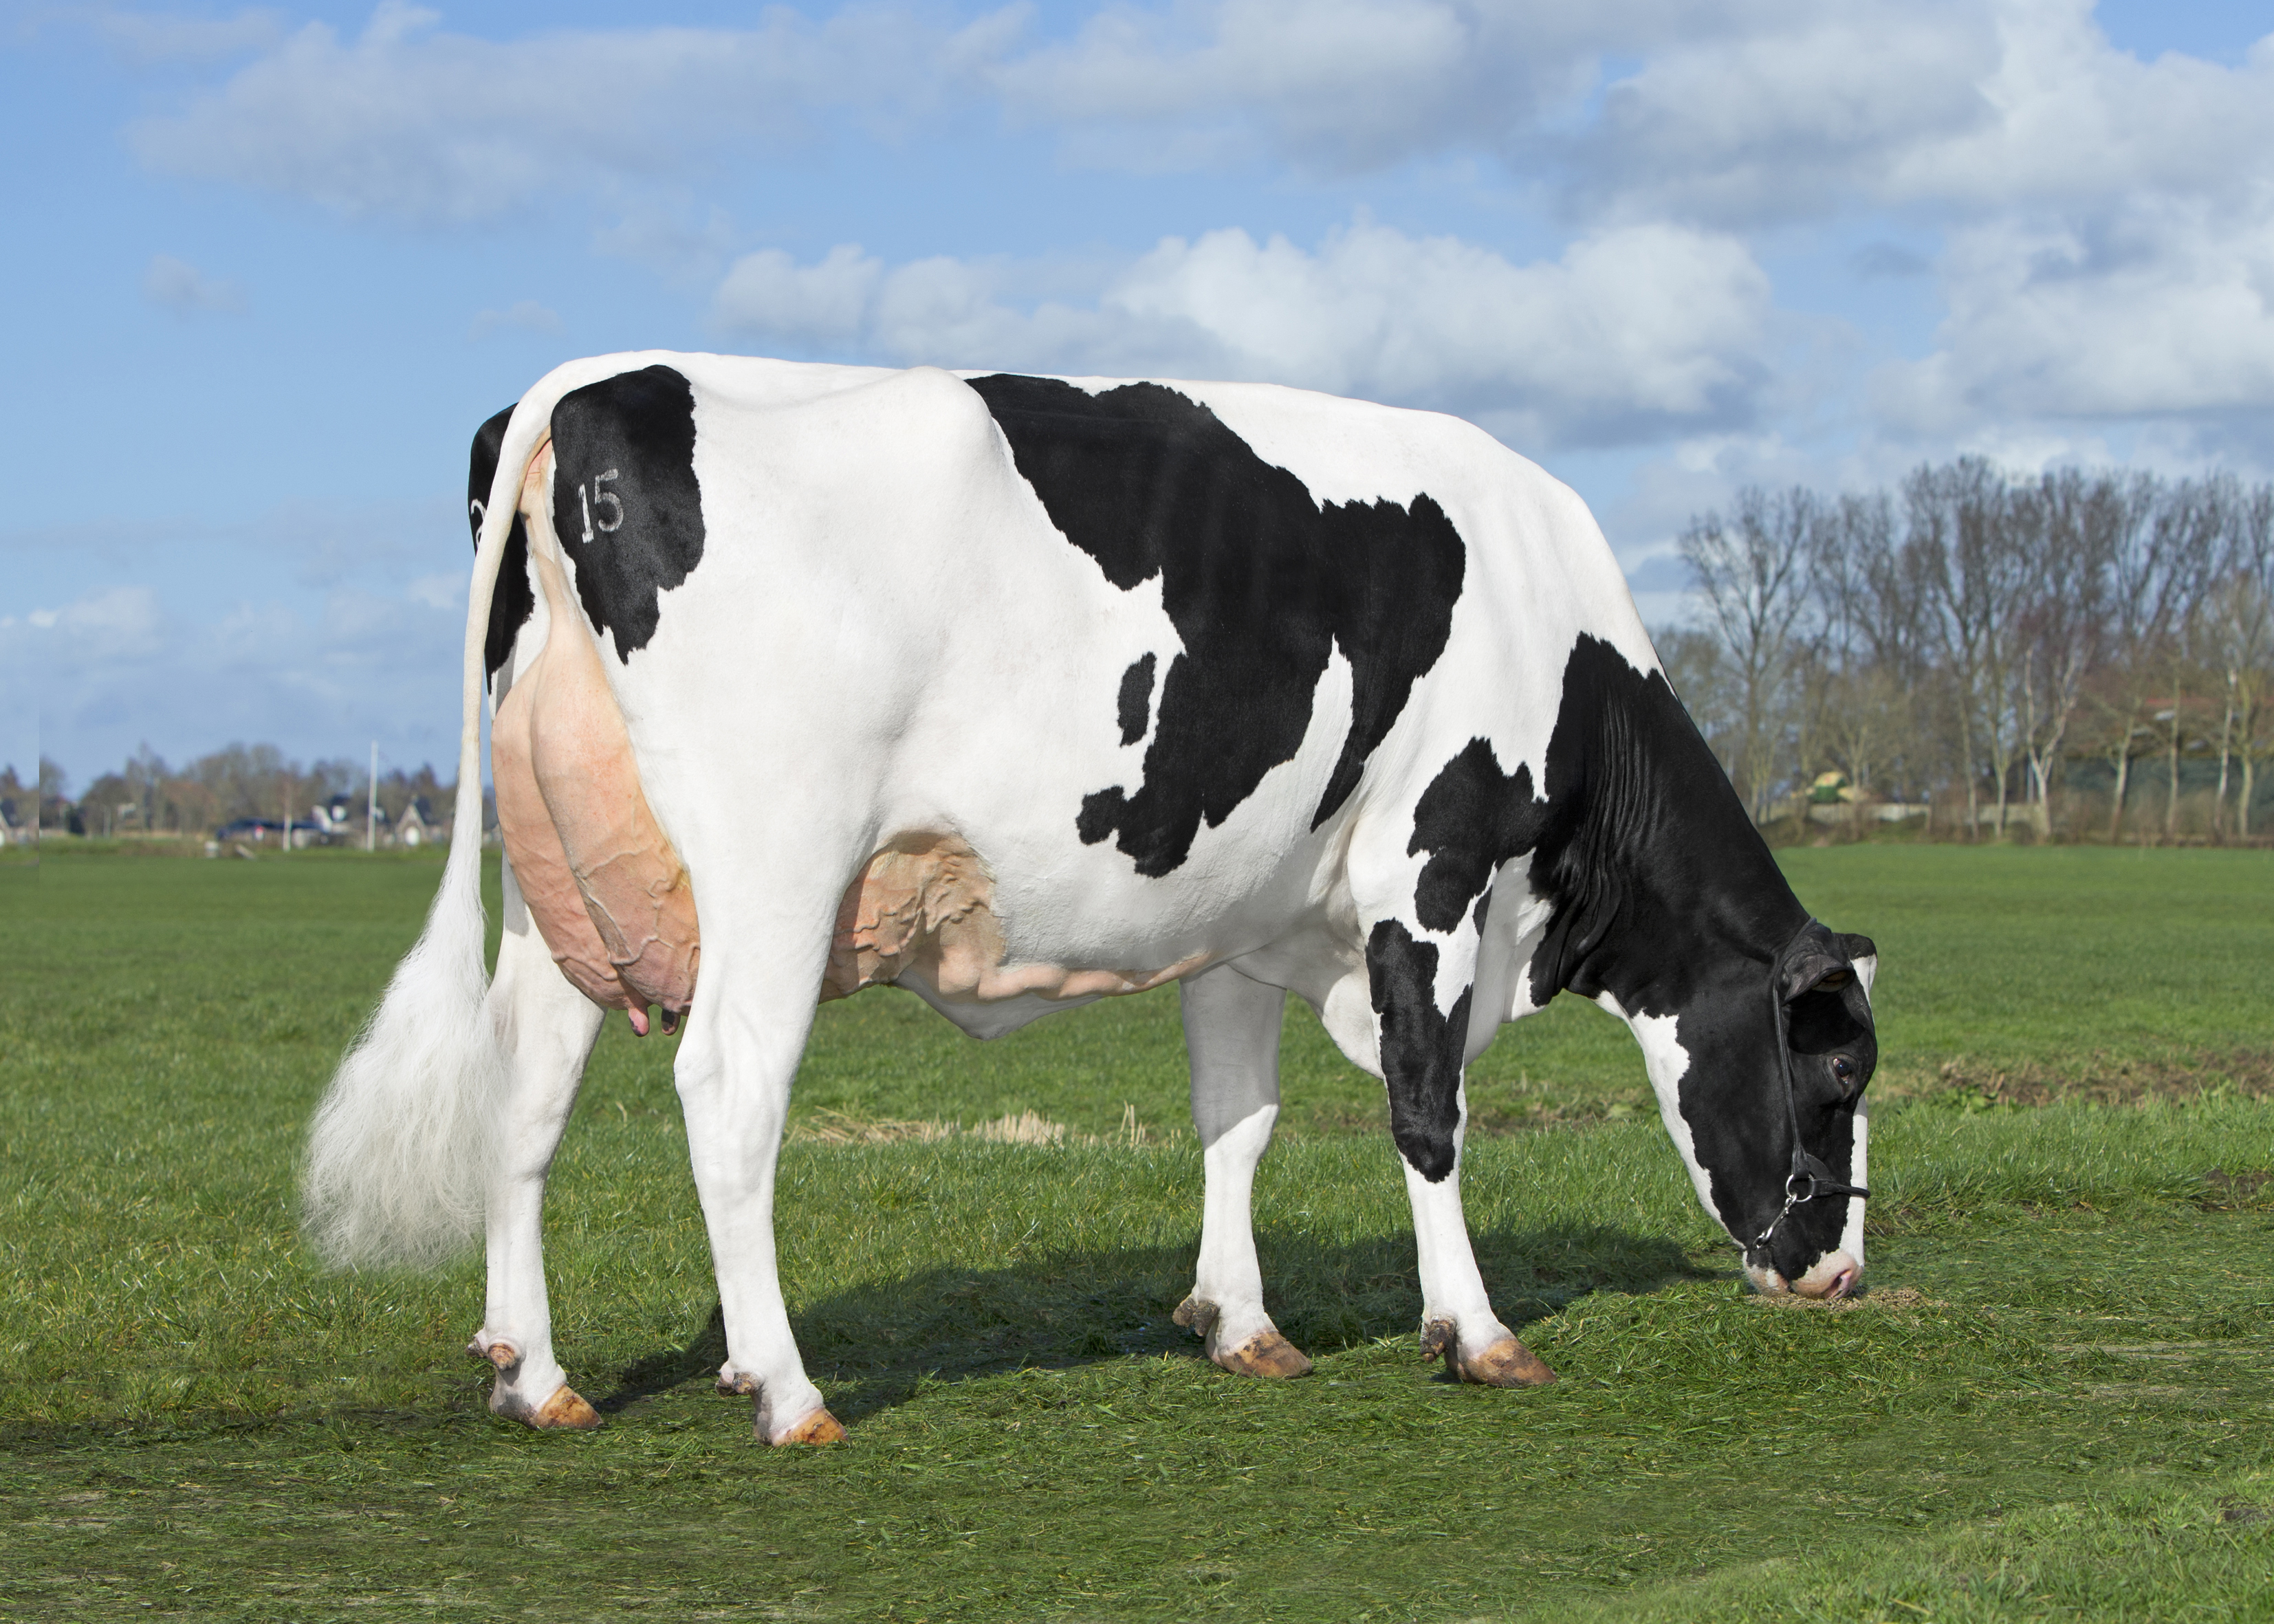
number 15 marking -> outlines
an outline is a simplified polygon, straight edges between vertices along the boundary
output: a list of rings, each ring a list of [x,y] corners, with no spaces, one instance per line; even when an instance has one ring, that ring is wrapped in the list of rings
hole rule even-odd
[[[584,523],[581,540],[588,545],[594,540],[596,533],[613,533],[620,529],[623,522],[623,505],[618,494],[601,489],[605,482],[616,480],[621,477],[618,470],[611,469],[593,477],[589,487],[580,485],[579,494]],[[605,512],[596,526],[593,517],[594,508],[613,508],[612,512]]]

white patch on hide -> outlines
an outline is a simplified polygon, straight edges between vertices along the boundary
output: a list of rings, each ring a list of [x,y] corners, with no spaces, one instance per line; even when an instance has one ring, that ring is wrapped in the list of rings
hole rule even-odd
[[[1690,1056],[1677,1040],[1678,1016],[1629,1016],[1613,995],[1606,991],[1595,999],[1599,1005],[1628,1024],[1644,1054],[1646,1071],[1658,1099],[1662,1122],[1683,1159],[1702,1206],[1719,1222],[1721,1218],[1712,1197],[1710,1176],[1698,1161],[1690,1128],[1680,1109],[1678,1085],[1689,1069]]]
[[[1351,1062],[1378,1079],[1382,1077],[1376,1018],[1371,1001],[1369,980],[1362,960],[1356,971],[1337,980],[1329,990],[1320,1012],[1322,1026]]]
[[[1853,1151],[1848,1182],[1868,1188],[1867,1154],[1869,1101],[1867,1095],[1858,1100],[1853,1120]],[[1864,1233],[1866,1201],[1861,1198],[1850,1196],[1847,1199],[1848,1210],[1839,1247],[1855,1260],[1859,1274],[1864,1263]]]

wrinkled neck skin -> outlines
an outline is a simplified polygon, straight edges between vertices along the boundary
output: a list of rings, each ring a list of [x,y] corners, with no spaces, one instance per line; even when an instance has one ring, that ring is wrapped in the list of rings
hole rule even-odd
[[[1844,1267],[1861,1274],[1861,1200],[1828,1198],[1794,1208],[1767,1247],[1757,1243],[1782,1209],[1794,1139],[1783,1056],[1785,1033],[1769,989],[1775,960],[1809,920],[1722,771],[1660,672],[1643,674],[1606,646],[1584,639],[1572,658],[1545,777],[1552,822],[1530,859],[1529,890],[1554,909],[1528,964],[1528,1001],[1539,1008],[1562,989],[1589,998],[1628,1023],[1641,1049],[1665,1124],[1683,1156],[1702,1203],[1746,1252],[1747,1272],[1762,1289],[1816,1294]],[[1864,1131],[1859,1109],[1802,1098],[1802,1140],[1843,1177],[1862,1184]]]

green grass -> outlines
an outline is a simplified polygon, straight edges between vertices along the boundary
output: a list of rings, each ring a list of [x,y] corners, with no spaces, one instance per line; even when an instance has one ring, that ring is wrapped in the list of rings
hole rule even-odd
[[[610,1026],[556,1171],[547,1234],[560,1349],[611,1425],[592,1436],[538,1437],[489,1420],[479,1366],[458,1352],[481,1306],[476,1260],[427,1277],[338,1277],[315,1270],[292,1233],[291,1165],[308,1108],[422,914],[433,862],[314,854],[251,864],[52,857],[0,889],[0,1620],[129,1613],[208,1618],[697,1616],[847,1619],[1941,1619],[2274,1618],[2274,1104],[2228,1086],[2174,1102],[1984,1109],[1974,1088],[1891,1101],[1874,1131],[1872,1295],[1849,1310],[1781,1309],[1750,1299],[1653,1121],[1623,1030],[1569,999],[1502,1037],[1477,1087],[1504,1129],[1472,1147],[1467,1205],[1495,1301],[1564,1380],[1531,1394],[1449,1387],[1419,1363],[1409,1219],[1374,1095],[1297,1009],[1287,1032],[1291,1136],[1262,1169],[1260,1239],[1281,1323],[1320,1363],[1310,1382],[1241,1383],[1201,1364],[1166,1314],[1189,1282],[1200,1178],[1171,996],[1102,1004],[978,1046],[892,993],[829,1006],[799,1086],[800,1117],[985,1119],[1027,1109],[1102,1136],[1133,1105],[1156,1136],[1146,1145],[793,1144],[786,1153],[781,1262],[802,1347],[853,1440],[832,1452],[765,1452],[749,1442],[747,1402],[714,1397],[715,1297],[662,1043]],[[1890,1068],[1934,1079],[1945,1061],[2082,1076],[2133,1065],[2168,1084],[2201,1058],[2274,1049],[2263,981],[2271,874],[2260,853],[1849,848],[1783,853],[1805,900],[1886,951],[1879,999]]]

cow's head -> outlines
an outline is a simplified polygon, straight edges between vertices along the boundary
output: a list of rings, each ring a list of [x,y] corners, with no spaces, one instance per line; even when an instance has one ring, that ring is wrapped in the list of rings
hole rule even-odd
[[[1702,1202],[1743,1248],[1748,1274],[1761,1289],[1823,1297],[1852,1291],[1863,1269],[1863,1200],[1846,1191],[1866,1184],[1864,1088],[1876,1067],[1877,1046],[1869,994],[1878,951],[1867,937],[1838,935],[1807,916],[1725,772],[1659,670],[1639,667],[1607,643],[1582,635],[1567,661],[1557,723],[1547,749],[1538,843],[1525,872],[1530,894],[1555,906],[1530,962],[1530,1007],[1570,989],[1624,1017],[1642,1046],[1665,1124],[1683,1154]]]
[[[1811,920],[1765,970],[1758,958],[1729,954],[1692,981],[1676,1009],[1663,1016],[1623,1011],[1643,1044],[1665,1121],[1687,1161],[1702,1201],[1743,1249],[1747,1274],[1763,1291],[1834,1298],[1855,1289],[1863,1271],[1863,1199],[1851,1192],[1866,1185],[1866,1116],[1864,1091],[1876,1067],[1877,1043],[1868,992],[1878,956],[1868,937],[1838,935]]]

